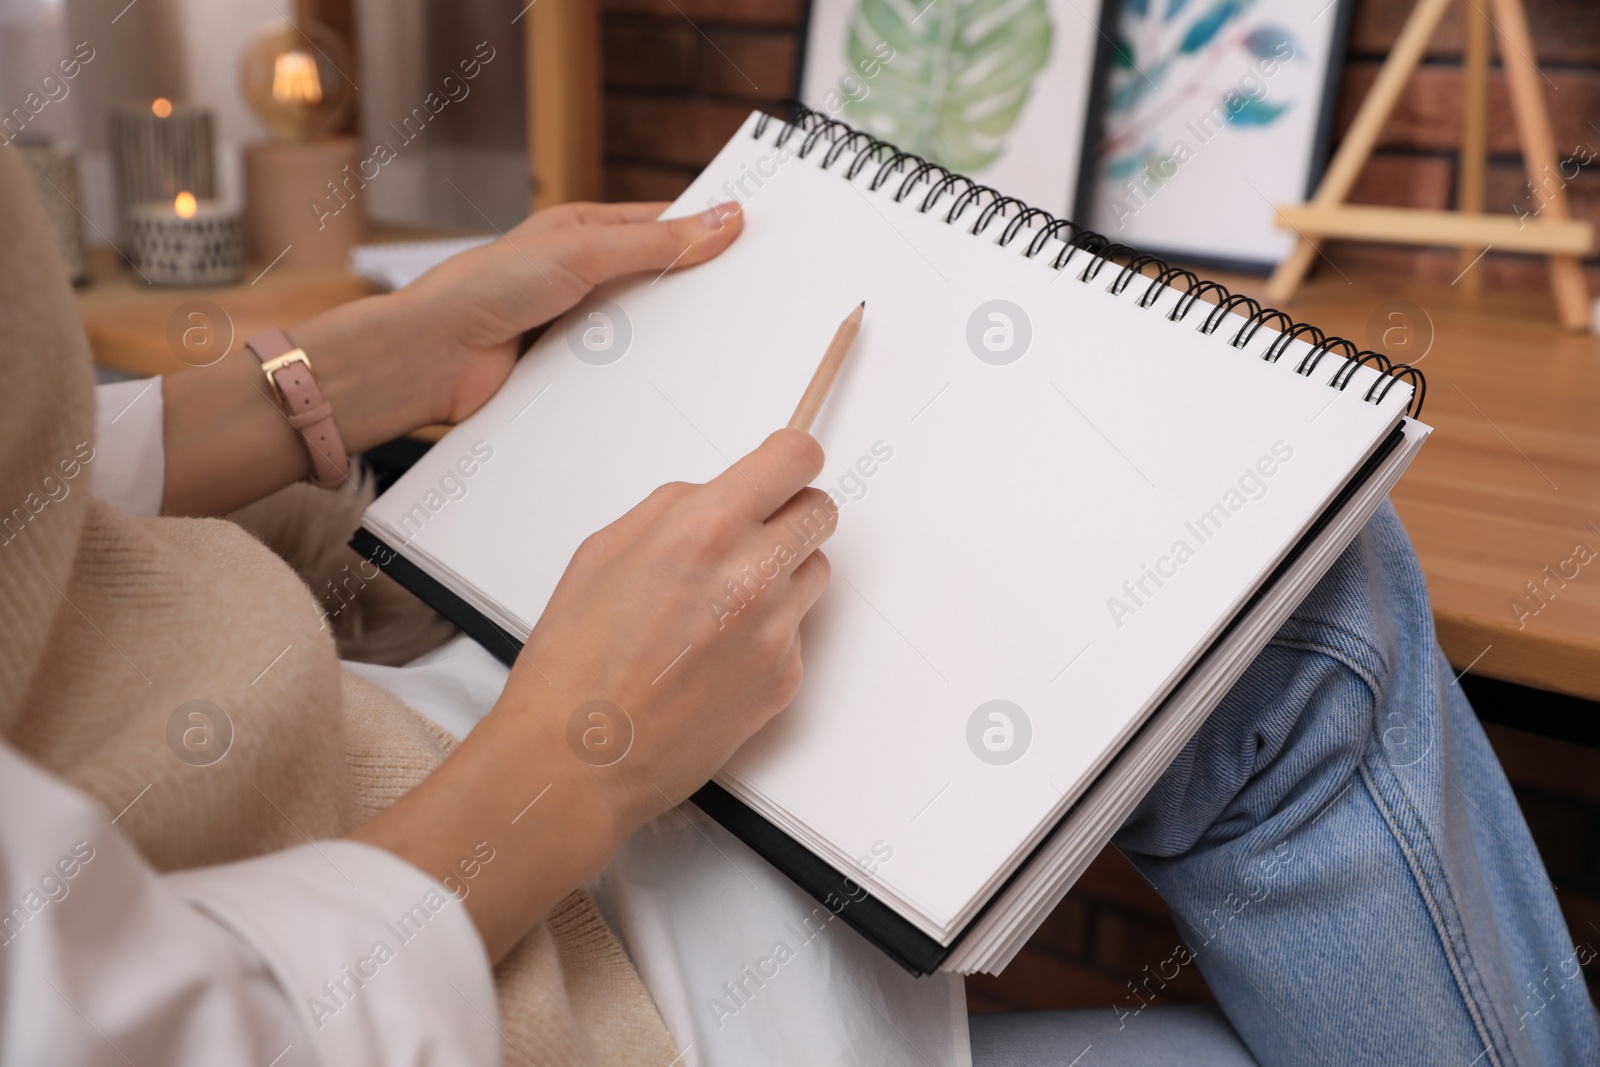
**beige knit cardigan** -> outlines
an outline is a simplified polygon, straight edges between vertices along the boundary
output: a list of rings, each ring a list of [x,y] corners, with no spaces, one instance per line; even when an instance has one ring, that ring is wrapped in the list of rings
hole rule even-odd
[[[131,518],[88,496],[84,456],[92,456],[93,396],[90,357],[66,275],[15,150],[0,149],[0,367],[4,389],[0,433],[0,731],[14,746],[115,814],[149,783],[149,789],[117,824],[156,869],[169,870],[231,861],[346,832],[385,807],[427,775],[448,753],[452,739],[396,699],[344,672],[310,590],[283,561],[237,525],[221,519]],[[575,891],[496,967],[506,1065],[668,1064],[677,1054],[648,993],[587,895]],[[221,706],[233,721],[234,743],[224,759],[204,769],[179,761],[165,743],[168,718],[179,705],[198,698]]]

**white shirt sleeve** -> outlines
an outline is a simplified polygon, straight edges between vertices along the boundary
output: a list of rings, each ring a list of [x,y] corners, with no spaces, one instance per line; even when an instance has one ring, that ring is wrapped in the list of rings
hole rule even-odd
[[[444,1064],[496,1067],[501,1059],[493,977],[481,941],[464,908],[423,873],[383,850],[347,841],[320,841],[256,859],[163,876],[156,873],[85,797],[0,743],[0,1063],[107,1065],[310,1067]]]
[[[164,489],[164,407],[161,377],[97,385],[96,390],[96,410],[93,460],[88,463],[91,493],[128,514],[139,516],[159,516]]]

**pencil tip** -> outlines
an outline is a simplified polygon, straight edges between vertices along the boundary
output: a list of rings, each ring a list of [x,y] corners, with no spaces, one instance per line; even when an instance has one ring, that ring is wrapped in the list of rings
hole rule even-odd
[[[863,308],[865,307],[866,301],[863,299],[858,306],[858,307]]]

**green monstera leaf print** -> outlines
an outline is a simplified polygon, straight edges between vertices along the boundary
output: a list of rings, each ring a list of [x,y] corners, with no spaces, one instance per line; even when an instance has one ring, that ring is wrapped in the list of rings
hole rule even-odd
[[[861,0],[850,27],[846,50],[851,69],[864,70],[881,63],[864,96],[845,105],[852,123],[907,150],[959,171],[978,172],[999,157],[1029,95],[1032,82],[1049,59],[1053,32],[1046,0],[942,0],[930,6],[916,0]]]

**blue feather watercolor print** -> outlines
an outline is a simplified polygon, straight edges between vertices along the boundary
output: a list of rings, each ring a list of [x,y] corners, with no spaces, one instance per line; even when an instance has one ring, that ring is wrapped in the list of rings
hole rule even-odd
[[[1099,162],[1102,178],[1121,183],[1136,179],[1155,186],[1173,179],[1198,146],[1222,135],[1235,136],[1275,124],[1297,103],[1275,98],[1270,89],[1272,74],[1302,56],[1294,36],[1283,27],[1251,19],[1254,0],[1125,0],[1114,39]],[[1186,133],[1174,143],[1170,133],[1176,120]]]

